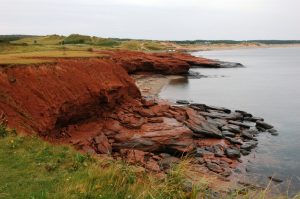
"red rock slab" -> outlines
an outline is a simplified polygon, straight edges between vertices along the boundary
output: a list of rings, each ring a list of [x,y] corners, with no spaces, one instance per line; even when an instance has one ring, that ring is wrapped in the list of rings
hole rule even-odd
[[[154,123],[147,123],[142,126],[140,130],[134,130],[125,128],[119,131],[119,132],[114,138],[117,142],[113,144],[113,148],[117,149],[126,148],[132,148],[145,151],[159,151],[166,148],[178,152],[188,152],[194,149],[194,142],[191,130],[176,120],[171,118],[163,118],[164,122],[158,125]]]

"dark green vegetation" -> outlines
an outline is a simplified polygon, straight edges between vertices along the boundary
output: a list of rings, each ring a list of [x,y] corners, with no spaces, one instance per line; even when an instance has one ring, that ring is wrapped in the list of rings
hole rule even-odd
[[[26,35],[0,35],[0,43],[9,43],[9,42],[17,40],[28,37],[32,37],[34,36]]]

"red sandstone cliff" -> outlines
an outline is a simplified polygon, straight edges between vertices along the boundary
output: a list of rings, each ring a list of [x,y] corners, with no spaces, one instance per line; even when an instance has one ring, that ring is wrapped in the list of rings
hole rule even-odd
[[[193,66],[212,67],[218,67],[218,63],[216,61],[204,58],[199,57],[195,57],[189,54],[177,53],[150,53],[127,51],[101,51],[102,53],[109,54],[114,61],[115,62],[123,66],[129,73],[141,72],[154,72],[162,74],[182,74],[187,73],[189,69]]]
[[[128,98],[140,98],[140,93],[133,81],[122,67],[109,60],[90,59],[82,61],[70,60],[59,60],[57,64],[53,65],[42,65],[35,67],[14,67],[1,70],[0,77],[0,107],[5,113],[11,126],[18,127],[39,132],[45,132],[57,127],[72,123],[97,115],[106,110],[119,104]]]

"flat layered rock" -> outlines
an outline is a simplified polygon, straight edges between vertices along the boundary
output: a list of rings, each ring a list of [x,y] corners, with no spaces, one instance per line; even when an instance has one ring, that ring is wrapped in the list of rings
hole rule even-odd
[[[176,103],[178,104],[182,104],[187,105],[191,103],[187,100],[177,100]]]
[[[230,124],[228,125],[226,125],[222,127],[222,131],[229,131],[237,134],[241,132],[241,130],[239,126]]]
[[[163,148],[168,148],[171,150],[183,153],[183,152],[187,152],[193,150],[194,146],[193,135],[192,131],[184,125],[180,123],[176,120],[172,118],[164,118],[164,122],[158,125],[154,123],[148,123],[142,126],[140,130],[136,131],[132,131],[125,129],[121,130],[115,137],[116,143],[112,146],[117,149],[124,148],[132,148],[145,151],[158,151]]]
[[[229,137],[225,137],[225,139],[229,141],[229,142],[233,144],[242,145],[243,144],[242,141],[239,140],[234,138]]]
[[[223,136],[221,132],[218,128],[211,124],[203,122],[204,123],[197,124],[189,122],[185,122],[186,126],[192,130],[195,135],[195,136],[204,137],[209,137],[222,138]]]
[[[203,111],[199,112],[201,115],[206,116],[213,118],[216,118],[230,120],[236,120],[241,119],[243,118],[241,114],[239,113],[233,112],[235,113],[228,114],[214,111],[208,112],[204,112]]]
[[[265,122],[261,121],[256,121],[256,126],[267,130],[270,129],[274,128],[275,127]]]
[[[246,121],[255,122],[260,121],[264,121],[264,119],[260,117],[244,117],[245,122]]]
[[[236,149],[229,148],[228,147],[225,151],[226,156],[229,158],[237,158],[241,157],[240,151]]]
[[[229,131],[222,131],[222,135],[225,137],[229,137],[232,138],[236,137],[236,134]]]
[[[230,120],[229,119],[228,123],[243,127],[244,128],[250,128],[253,127],[249,124],[248,124],[241,122]]]
[[[249,150],[248,151],[254,148],[258,145],[258,142],[252,141],[248,142],[246,142],[242,144],[240,148],[245,150]]]
[[[209,161],[206,165],[207,168],[212,171],[216,173],[220,173],[224,171],[223,170],[218,164],[210,162]]]
[[[207,157],[208,156],[209,157],[214,156],[214,153],[210,151],[206,150],[202,148],[197,147],[196,150],[195,156],[198,157]]]

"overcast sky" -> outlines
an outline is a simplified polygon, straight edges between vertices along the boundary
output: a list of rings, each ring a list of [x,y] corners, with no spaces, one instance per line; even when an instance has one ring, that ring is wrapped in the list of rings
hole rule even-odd
[[[237,40],[258,39],[300,39],[300,0],[0,0],[0,34],[32,34],[37,35],[54,34],[60,34],[67,35],[73,33],[85,34],[103,37],[111,37],[145,39],[180,40],[189,39],[233,39]]]

